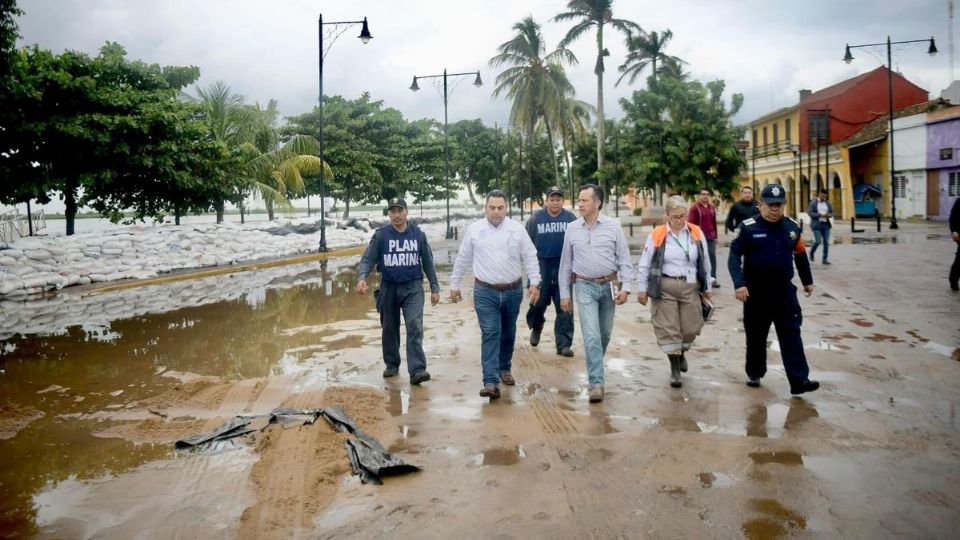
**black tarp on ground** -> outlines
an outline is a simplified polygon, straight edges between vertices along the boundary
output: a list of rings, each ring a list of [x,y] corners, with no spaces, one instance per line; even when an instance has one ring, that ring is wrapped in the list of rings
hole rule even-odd
[[[175,442],[175,448],[180,450],[195,448],[215,442],[230,439],[263,429],[268,425],[278,423],[284,428],[313,424],[321,415],[338,431],[352,434],[356,438],[346,441],[347,455],[354,473],[360,476],[362,483],[382,484],[381,477],[404,474],[419,471],[420,467],[405,462],[386,451],[378,440],[364,432],[341,407],[331,407],[324,409],[306,409],[276,408],[268,415],[251,415],[237,416],[209,433],[192,436]],[[258,427],[251,424],[254,419],[267,419],[266,423]]]

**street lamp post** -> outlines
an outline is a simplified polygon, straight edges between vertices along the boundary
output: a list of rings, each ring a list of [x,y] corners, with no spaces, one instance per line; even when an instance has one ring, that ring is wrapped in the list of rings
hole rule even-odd
[[[851,49],[857,48],[872,47],[885,45],[887,56],[888,102],[889,134],[890,170],[891,202],[891,214],[889,229],[898,229],[896,210],[895,164],[894,145],[894,119],[892,73],[891,44],[903,44],[929,42],[928,54],[933,57],[938,51],[933,37],[927,39],[898,41],[893,43],[888,35],[885,43],[864,44],[851,46],[847,43],[843,61],[848,64],[854,59],[851,53]]]
[[[339,34],[334,35],[328,49],[349,25],[362,24],[362,28],[358,38],[365,44],[369,42],[372,37],[369,30],[366,16],[362,21],[350,21],[324,22],[320,13],[318,23],[319,47],[319,137],[320,152],[319,156],[321,164],[320,175],[321,215],[321,236],[319,246],[319,252],[328,252],[325,231],[325,192],[324,155],[324,127],[323,104],[323,71],[325,51],[323,46],[324,42],[323,27],[327,25],[344,27]]]
[[[447,74],[446,67],[442,74],[421,76],[414,75],[410,90],[415,91],[419,91],[418,79],[443,78],[444,128],[445,171],[446,213],[446,229],[445,238],[449,239],[453,238],[453,232],[450,222],[450,183],[449,160],[448,123],[448,77],[475,76],[475,80],[473,84],[477,87],[483,86],[479,71]]]

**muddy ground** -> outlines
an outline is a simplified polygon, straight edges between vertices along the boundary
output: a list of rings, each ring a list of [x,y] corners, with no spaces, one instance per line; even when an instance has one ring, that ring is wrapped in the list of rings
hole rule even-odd
[[[549,329],[536,349],[529,345],[522,314],[513,371],[518,381],[495,403],[480,397],[479,332],[470,301],[426,308],[426,347],[432,380],[416,388],[405,375],[386,381],[380,377],[379,329],[371,299],[341,294],[333,317],[299,300],[314,293],[296,286],[261,294],[249,323],[213,324],[243,306],[227,301],[190,312],[143,316],[111,328],[120,343],[134,335],[142,338],[121,351],[77,334],[17,339],[4,349],[0,433],[3,535],[48,538],[447,538],[451,537],[660,538],[953,538],[960,521],[960,410],[960,296],[948,290],[946,276],[954,247],[939,225],[905,224],[897,236],[873,235],[867,244],[842,238],[831,250],[832,267],[814,266],[817,292],[803,300],[805,348],[819,392],[791,399],[775,342],[770,347],[770,371],[759,390],[743,386],[743,331],[728,275],[722,270],[716,315],[695,344],[682,390],[668,387],[668,361],[655,347],[648,309],[632,301],[619,308],[606,364],[607,396],[602,404],[587,403],[582,343],[577,328],[574,359],[557,356]],[[172,453],[173,440],[209,430],[237,414],[262,414],[277,406],[319,407],[340,404],[368,431],[401,457],[424,468],[421,473],[387,479],[383,486],[362,485],[350,472],[342,440],[327,424],[284,429],[276,426],[199,453]],[[352,279],[347,268],[332,289],[346,289]],[[188,328],[196,332],[189,347],[177,344]],[[446,296],[449,267],[443,266],[440,279]]]

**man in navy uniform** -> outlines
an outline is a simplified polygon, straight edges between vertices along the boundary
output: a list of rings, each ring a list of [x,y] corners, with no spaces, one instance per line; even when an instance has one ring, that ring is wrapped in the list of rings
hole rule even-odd
[[[431,288],[431,306],[439,304],[439,285],[434,266],[432,253],[425,234],[416,226],[407,221],[408,210],[405,200],[401,198],[391,198],[388,203],[388,215],[391,223],[380,228],[375,232],[360,262],[357,292],[362,295],[369,291],[366,279],[373,267],[377,266],[381,275],[380,289],[374,292],[382,328],[382,348],[385,367],[382,377],[389,378],[398,375],[400,363],[400,315],[402,310],[407,332],[407,365],[411,383],[419,385],[431,378],[426,369],[426,359],[422,345],[424,296],[422,276],[426,273]]]
[[[533,347],[538,345],[545,322],[545,313],[552,301],[555,307],[556,317],[554,328],[557,354],[568,357],[573,357],[572,345],[574,328],[573,315],[561,310],[558,276],[560,258],[562,253],[564,235],[568,223],[577,219],[573,213],[563,208],[563,192],[558,186],[551,186],[547,192],[546,207],[536,212],[527,222],[526,229],[537,250],[541,279],[540,297],[536,303],[530,305],[526,315],[526,320],[531,332],[530,342]]]
[[[781,185],[772,184],[764,187],[760,197],[760,215],[743,221],[734,233],[729,253],[728,266],[734,284],[736,298],[744,303],[744,324],[746,336],[746,384],[751,387],[760,387],[760,380],[766,373],[766,341],[771,323],[775,326],[785,369],[790,385],[791,393],[795,395],[814,391],[819,388],[819,382],[809,380],[809,369],[804,352],[800,332],[802,316],[793,280],[795,264],[807,297],[814,289],[812,276],[799,225],[793,220],[784,216],[785,191]]]

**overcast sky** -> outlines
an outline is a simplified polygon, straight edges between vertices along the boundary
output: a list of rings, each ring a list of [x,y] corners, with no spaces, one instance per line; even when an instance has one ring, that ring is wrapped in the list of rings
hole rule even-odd
[[[106,40],[120,42],[130,58],[163,65],[196,65],[201,69],[201,87],[222,79],[250,102],[277,99],[283,115],[307,113],[318,101],[318,14],[327,22],[368,18],[373,40],[364,46],[357,38],[359,25],[349,28],[330,48],[324,64],[324,93],[356,98],[365,90],[411,119],[444,117],[441,94],[427,81],[416,94],[408,89],[413,76],[479,70],[486,85],[477,89],[467,77],[452,90],[449,105],[449,121],[481,117],[487,125],[507,123],[508,103],[490,96],[496,74],[487,64],[499,45],[513,37],[512,25],[530,14],[542,25],[548,48],[555,48],[570,24],[549,21],[566,7],[566,0],[228,0],[19,0],[21,44],[35,44],[58,53],[68,48],[94,54]],[[894,47],[893,66],[936,98],[951,81],[948,0],[706,0],[690,1],[615,0],[614,15],[634,21],[648,31],[673,30],[674,37],[666,52],[689,62],[688,69],[697,80],[726,80],[727,93],[744,93],[745,105],[736,120],[743,123],[780,107],[795,104],[801,87],[816,90],[885,64],[885,47],[854,50],[855,60],[850,66],[841,62],[845,45],[883,42],[889,34],[894,41],[935,37],[941,54],[928,58],[925,44]],[[607,29],[604,42],[611,52],[604,81],[607,117],[622,116],[618,101],[645,83],[645,75],[633,85],[614,86],[625,52],[622,35]],[[597,48],[593,31],[571,46],[581,63],[567,69],[579,99],[596,103],[596,81],[592,68]],[[186,91],[196,96],[195,86]]]

